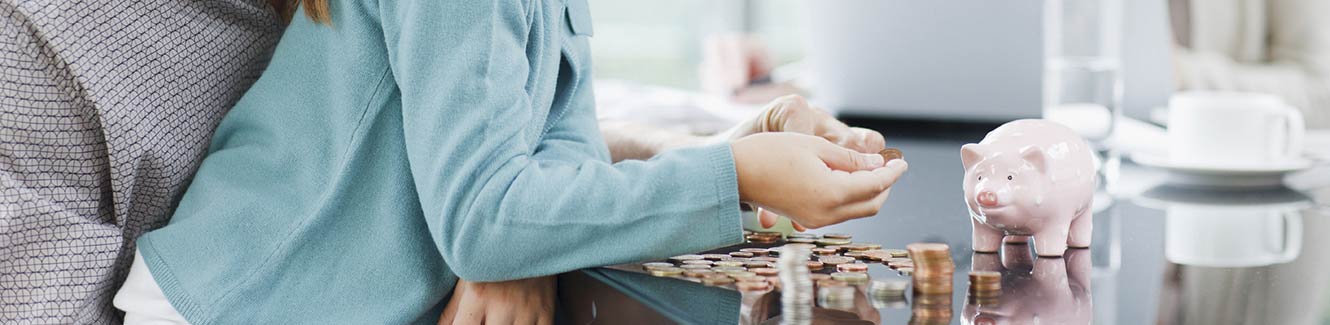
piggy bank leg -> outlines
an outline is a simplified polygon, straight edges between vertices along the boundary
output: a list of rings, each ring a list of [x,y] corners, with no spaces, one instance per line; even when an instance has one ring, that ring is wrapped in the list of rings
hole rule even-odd
[[[998,252],[1002,245],[1002,241],[1004,234],[1001,230],[996,229],[980,222],[976,219],[972,218],[972,234],[973,250],[977,252],[994,253]]]
[[[1030,236],[1018,235],[1008,235],[1003,240],[1005,244],[1028,244]]]
[[[1068,246],[1078,248],[1088,248],[1091,244],[1093,225],[1093,216],[1091,211],[1087,208],[1078,216],[1071,223],[1067,242]]]
[[[1040,256],[1045,257],[1059,257],[1063,255],[1067,247],[1068,233],[1069,225],[1065,223],[1060,224],[1050,224],[1044,229],[1034,235],[1036,253]]]

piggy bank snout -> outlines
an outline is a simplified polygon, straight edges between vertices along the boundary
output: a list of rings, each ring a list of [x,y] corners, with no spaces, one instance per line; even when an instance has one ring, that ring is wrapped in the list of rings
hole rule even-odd
[[[976,197],[976,201],[982,206],[987,207],[995,207],[999,205],[999,200],[997,195],[994,191],[985,190],[979,192]]]

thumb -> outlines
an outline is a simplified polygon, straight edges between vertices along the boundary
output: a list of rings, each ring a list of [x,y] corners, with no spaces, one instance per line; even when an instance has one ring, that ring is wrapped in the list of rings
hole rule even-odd
[[[884,160],[881,155],[874,153],[861,153],[828,143],[824,147],[819,156],[827,166],[834,170],[838,170],[850,172],[865,170],[873,170],[884,166]]]
[[[778,215],[768,210],[762,208],[758,208],[757,213],[759,217],[760,226],[765,229],[774,227],[778,221],[779,217]]]

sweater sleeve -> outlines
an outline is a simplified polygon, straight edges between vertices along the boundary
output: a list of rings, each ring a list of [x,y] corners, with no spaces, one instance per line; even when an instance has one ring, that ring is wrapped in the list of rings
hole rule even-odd
[[[526,50],[529,11],[538,6],[517,1],[405,0],[380,3],[391,69],[401,95],[404,133],[413,179],[430,231],[445,261],[459,277],[472,281],[497,281],[554,274],[586,267],[613,264],[713,248],[741,241],[736,177],[730,147],[726,144],[668,152],[652,160],[611,164],[597,130],[590,102],[571,108],[551,126],[544,136],[529,134],[540,129],[530,127],[533,105],[524,88],[529,74]]]
[[[1330,19],[1325,19],[1325,13],[1330,12],[1330,1],[1306,0],[1269,0],[1266,21],[1269,25],[1267,62],[1238,62],[1220,53],[1179,49],[1176,54],[1180,86],[1184,89],[1225,90],[1261,92],[1278,95],[1303,111],[1310,126],[1330,126]]]

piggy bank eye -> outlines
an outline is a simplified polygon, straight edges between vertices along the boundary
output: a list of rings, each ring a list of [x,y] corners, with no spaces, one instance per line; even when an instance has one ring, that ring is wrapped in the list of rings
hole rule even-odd
[[[1011,175],[1010,175],[1006,178],[1010,181],[1011,180],[1013,180],[1013,176]]]
[[[977,176],[977,180],[982,180],[982,176]]]

